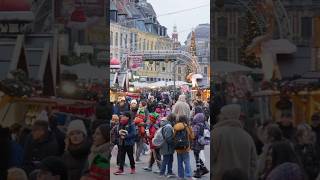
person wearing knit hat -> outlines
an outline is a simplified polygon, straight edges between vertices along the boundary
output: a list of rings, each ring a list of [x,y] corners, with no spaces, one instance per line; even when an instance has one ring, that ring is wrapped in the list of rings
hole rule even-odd
[[[140,111],[141,114],[137,114],[134,120],[134,123],[136,127],[137,131],[136,146],[137,146],[136,155],[136,163],[140,163],[140,156],[143,150],[144,141],[145,137],[145,122],[144,122],[146,117],[143,111]]]
[[[67,135],[68,135],[74,131],[78,131],[82,133],[83,133],[84,136],[87,136],[87,131],[85,126],[82,120],[74,120],[70,122],[67,129]]]
[[[62,157],[62,158],[66,164],[66,167],[68,171],[68,180],[75,180],[80,179],[82,170],[83,170],[84,166],[86,163],[88,154],[90,153],[90,148],[91,144],[90,141],[87,136],[87,131],[85,126],[82,120],[74,120],[69,123],[67,131],[67,135],[65,141],[66,146],[65,147],[65,151]]]
[[[155,124],[156,123],[159,116],[159,114],[155,112],[149,114],[149,119],[151,122],[151,123]]]
[[[159,127],[156,123],[159,116],[157,113],[154,112],[149,114],[149,126],[146,130],[146,134],[150,145],[150,151],[151,149],[152,153],[150,153],[150,158],[149,165],[143,169],[146,171],[152,171],[152,167],[154,163],[156,163],[158,167],[158,171],[156,172],[160,172],[161,165],[160,160],[161,162],[161,157],[159,148],[154,145],[152,141],[156,133],[157,129],[159,129]]]
[[[131,99],[130,106],[130,110],[133,116],[134,118],[138,112],[139,106],[138,108],[137,100],[133,99],[132,101]]]
[[[68,174],[65,163],[60,158],[52,156],[51,156],[42,160],[40,164],[40,172],[38,173],[37,180],[47,180],[51,179],[60,180],[68,180]]]
[[[215,173],[213,175],[213,179],[221,180],[224,173],[230,169],[241,168],[242,172],[247,172],[249,179],[256,179],[256,175],[254,170],[257,166],[256,165],[256,161],[257,157],[256,148],[255,144],[251,136],[244,130],[242,125],[239,119],[241,112],[241,107],[236,104],[232,104],[222,107],[221,109],[218,122],[213,128],[211,136],[215,149],[213,152],[213,156],[218,158],[213,159],[213,169],[215,169]],[[231,158],[230,154],[234,154]]]

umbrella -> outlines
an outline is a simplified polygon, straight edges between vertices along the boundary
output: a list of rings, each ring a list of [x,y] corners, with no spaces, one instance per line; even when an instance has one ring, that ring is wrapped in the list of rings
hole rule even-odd
[[[236,64],[224,61],[216,61],[211,63],[213,64],[211,65],[213,72],[218,73],[226,73],[243,72],[251,72],[254,70],[246,66],[238,64]]]

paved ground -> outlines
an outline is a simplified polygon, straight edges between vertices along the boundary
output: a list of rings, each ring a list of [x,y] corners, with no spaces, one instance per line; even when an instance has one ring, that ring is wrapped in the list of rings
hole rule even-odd
[[[130,167],[125,168],[126,175],[118,176],[117,176],[113,174],[117,169],[116,162],[116,158],[112,156],[111,163],[111,172],[110,170],[112,180],[151,180],[162,179],[157,176],[159,175],[152,172],[145,172],[142,168],[147,166],[148,158],[149,160],[149,155],[145,155],[147,156],[142,156],[141,160],[142,158],[143,163],[139,164],[136,164],[136,169],[137,173],[133,175],[130,174]],[[205,155],[206,161],[205,163],[208,169],[210,169],[210,148],[208,145],[205,149]],[[196,169],[196,165],[195,160],[193,154],[193,152],[190,152],[191,163],[192,171]],[[176,153],[174,156],[173,169],[174,173],[177,174],[177,164]],[[210,178],[209,172],[208,174],[202,177],[201,180],[209,180]],[[130,160],[126,159],[126,162],[129,166],[129,161]],[[174,180],[178,178],[170,178],[170,179]],[[155,171],[155,166],[154,169]]]

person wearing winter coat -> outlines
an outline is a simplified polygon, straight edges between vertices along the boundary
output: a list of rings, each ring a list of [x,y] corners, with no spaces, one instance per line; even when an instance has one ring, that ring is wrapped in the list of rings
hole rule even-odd
[[[297,130],[296,137],[297,144],[295,146],[295,151],[308,178],[309,179],[315,179],[320,171],[320,155],[316,148],[313,134],[312,129],[308,124],[304,123],[297,126]]]
[[[279,142],[284,140],[283,135],[282,137],[282,132],[278,125],[267,121],[259,128],[258,132],[258,136],[261,141],[264,145],[262,149],[262,153],[259,155],[257,163],[257,169],[256,173],[259,178],[264,179],[263,177],[266,175],[265,173],[267,161],[268,161],[267,156],[270,146],[274,143]]]
[[[214,171],[213,175],[213,179],[217,180],[221,180],[223,173],[231,169],[240,169],[248,175],[249,179],[255,179],[256,162],[257,156],[254,142],[250,135],[242,128],[242,124],[239,120],[240,114],[241,113],[240,106],[235,104],[232,104],[222,107],[218,122],[213,128],[211,137],[213,142],[213,167]]]
[[[67,134],[65,142],[66,146],[65,152],[62,157],[63,161],[67,164],[66,165],[68,172],[68,180],[79,180],[81,176],[81,174],[86,164],[88,155],[90,153],[90,149],[91,143],[90,143],[88,138],[87,137],[87,131],[84,124],[82,120],[74,120],[70,122],[70,123],[67,130]]]
[[[178,116],[184,115],[185,116],[189,119],[190,117],[190,107],[188,103],[186,101],[186,96],[184,95],[180,95],[178,100],[174,105],[172,109],[172,112]],[[189,123],[189,120],[188,121]]]
[[[11,140],[9,128],[3,128],[0,126],[0,174],[0,179],[6,179],[7,175],[7,170],[12,167],[21,167],[23,159],[23,150],[21,146],[15,142]]]
[[[54,135],[50,130],[49,132],[49,125],[47,121],[40,120],[36,120],[38,121],[35,121],[32,127],[32,131],[31,136],[29,136],[26,142],[24,149],[25,150],[23,164],[23,168],[27,173],[28,174],[39,167],[40,162],[46,157],[51,156],[59,156],[60,154],[59,149],[59,145]]]
[[[320,113],[316,113],[312,115],[311,120],[311,124],[312,130],[315,134],[316,138],[316,147],[319,153],[320,151]]]
[[[151,152],[150,154],[150,158],[149,162],[148,167],[142,168],[146,171],[152,171],[152,167],[154,163],[156,163],[158,167],[158,168],[160,172],[161,164],[161,160],[160,149],[153,144],[152,141],[154,137],[156,132],[159,127],[157,123],[157,120],[159,115],[156,113],[150,113],[149,116],[149,126],[146,130],[146,134],[150,148]],[[157,172],[159,171],[154,171]]]
[[[199,143],[199,139],[204,136],[204,131],[205,129],[209,129],[205,123],[205,115],[202,113],[198,113],[194,116],[191,126],[192,124],[192,130],[195,136],[195,140],[192,143],[192,150],[193,150],[196,163],[196,168],[197,168],[194,175],[195,178],[202,178],[200,177],[206,174],[210,172],[209,171],[205,166],[204,163],[200,158],[200,151],[204,150],[204,145],[203,145]]]
[[[162,127],[162,133],[164,140],[163,144],[160,147],[160,153],[163,157],[163,158],[160,170],[160,176],[165,176],[166,168],[167,170],[167,178],[174,177],[175,175],[172,170],[174,149],[173,136],[173,128],[171,123],[167,118],[163,118],[161,122],[160,123],[160,127]],[[175,118],[175,114],[171,114],[167,117],[170,119]]]
[[[156,107],[157,103],[156,98],[155,100],[154,96],[149,96],[147,103],[147,106],[148,112],[153,113],[151,112],[155,112]]]
[[[279,123],[278,121],[278,124],[279,126],[282,131],[283,136],[287,139],[293,143],[295,142],[295,137],[296,129],[293,124],[293,117],[291,113],[287,112],[282,112],[281,118]]]
[[[112,114],[111,125],[111,130],[110,135],[111,147],[112,145],[111,149],[115,148],[114,147],[114,146],[118,146],[119,144],[119,140],[117,136],[119,129],[119,116],[115,114],[113,116]],[[120,163],[120,155],[118,152],[117,157],[117,158],[116,162],[119,167]]]
[[[58,180],[68,180],[68,172],[64,161],[59,157],[54,156],[50,156],[45,158],[40,162],[39,169],[39,170],[36,176],[37,178],[37,180],[53,180],[51,179]]]
[[[145,120],[145,115],[141,113],[142,114],[137,114],[134,119],[134,124],[136,128],[137,133],[136,142],[136,163],[141,163],[140,156],[143,150],[143,148],[145,137],[145,125],[144,118]]]
[[[190,157],[189,153],[191,149],[191,145],[190,143],[194,140],[194,135],[192,130],[188,123],[188,117],[184,115],[181,115],[177,117],[177,122],[174,126],[174,143],[176,143],[177,135],[179,133],[181,133],[181,131],[186,131],[186,136],[188,136],[183,139],[187,139],[189,143],[189,145],[185,147],[182,149],[175,147],[177,153],[178,167],[178,174],[179,178],[192,178],[192,175],[190,161]],[[184,167],[183,165],[184,163]]]
[[[294,149],[292,145],[289,141],[285,140],[277,142],[276,142],[271,145],[268,151],[267,158],[269,161],[266,162],[266,180],[305,180],[306,178],[303,172],[303,170],[297,156],[296,155]]]
[[[118,170],[113,174],[118,175],[125,175],[124,171],[125,157],[127,153],[130,161],[131,170],[131,174],[135,174],[135,167],[134,154],[133,156],[134,151],[134,147],[136,135],[136,129],[132,121],[131,113],[128,111],[123,113],[120,117],[120,121],[118,134],[117,135],[119,139],[119,146],[118,153],[120,153],[120,166]]]
[[[129,106],[126,101],[125,97],[121,97],[119,98],[117,103],[113,105],[112,114],[122,115],[120,114],[127,111],[129,111]]]
[[[132,99],[134,100],[131,100],[130,105],[130,110],[132,114],[132,117],[135,117],[137,113],[139,107],[138,106],[137,100],[136,99]]]
[[[87,161],[86,165],[83,171],[84,175],[80,178],[82,179],[86,179],[101,180],[110,179],[110,175],[109,171],[110,167],[111,149],[110,138],[109,140],[110,125],[108,124],[100,124],[95,130],[93,136],[93,141]]]

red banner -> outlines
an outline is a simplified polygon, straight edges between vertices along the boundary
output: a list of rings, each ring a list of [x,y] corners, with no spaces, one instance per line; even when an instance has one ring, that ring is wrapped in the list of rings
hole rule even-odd
[[[140,55],[128,55],[129,68],[134,71],[135,71],[142,67],[143,57]]]

